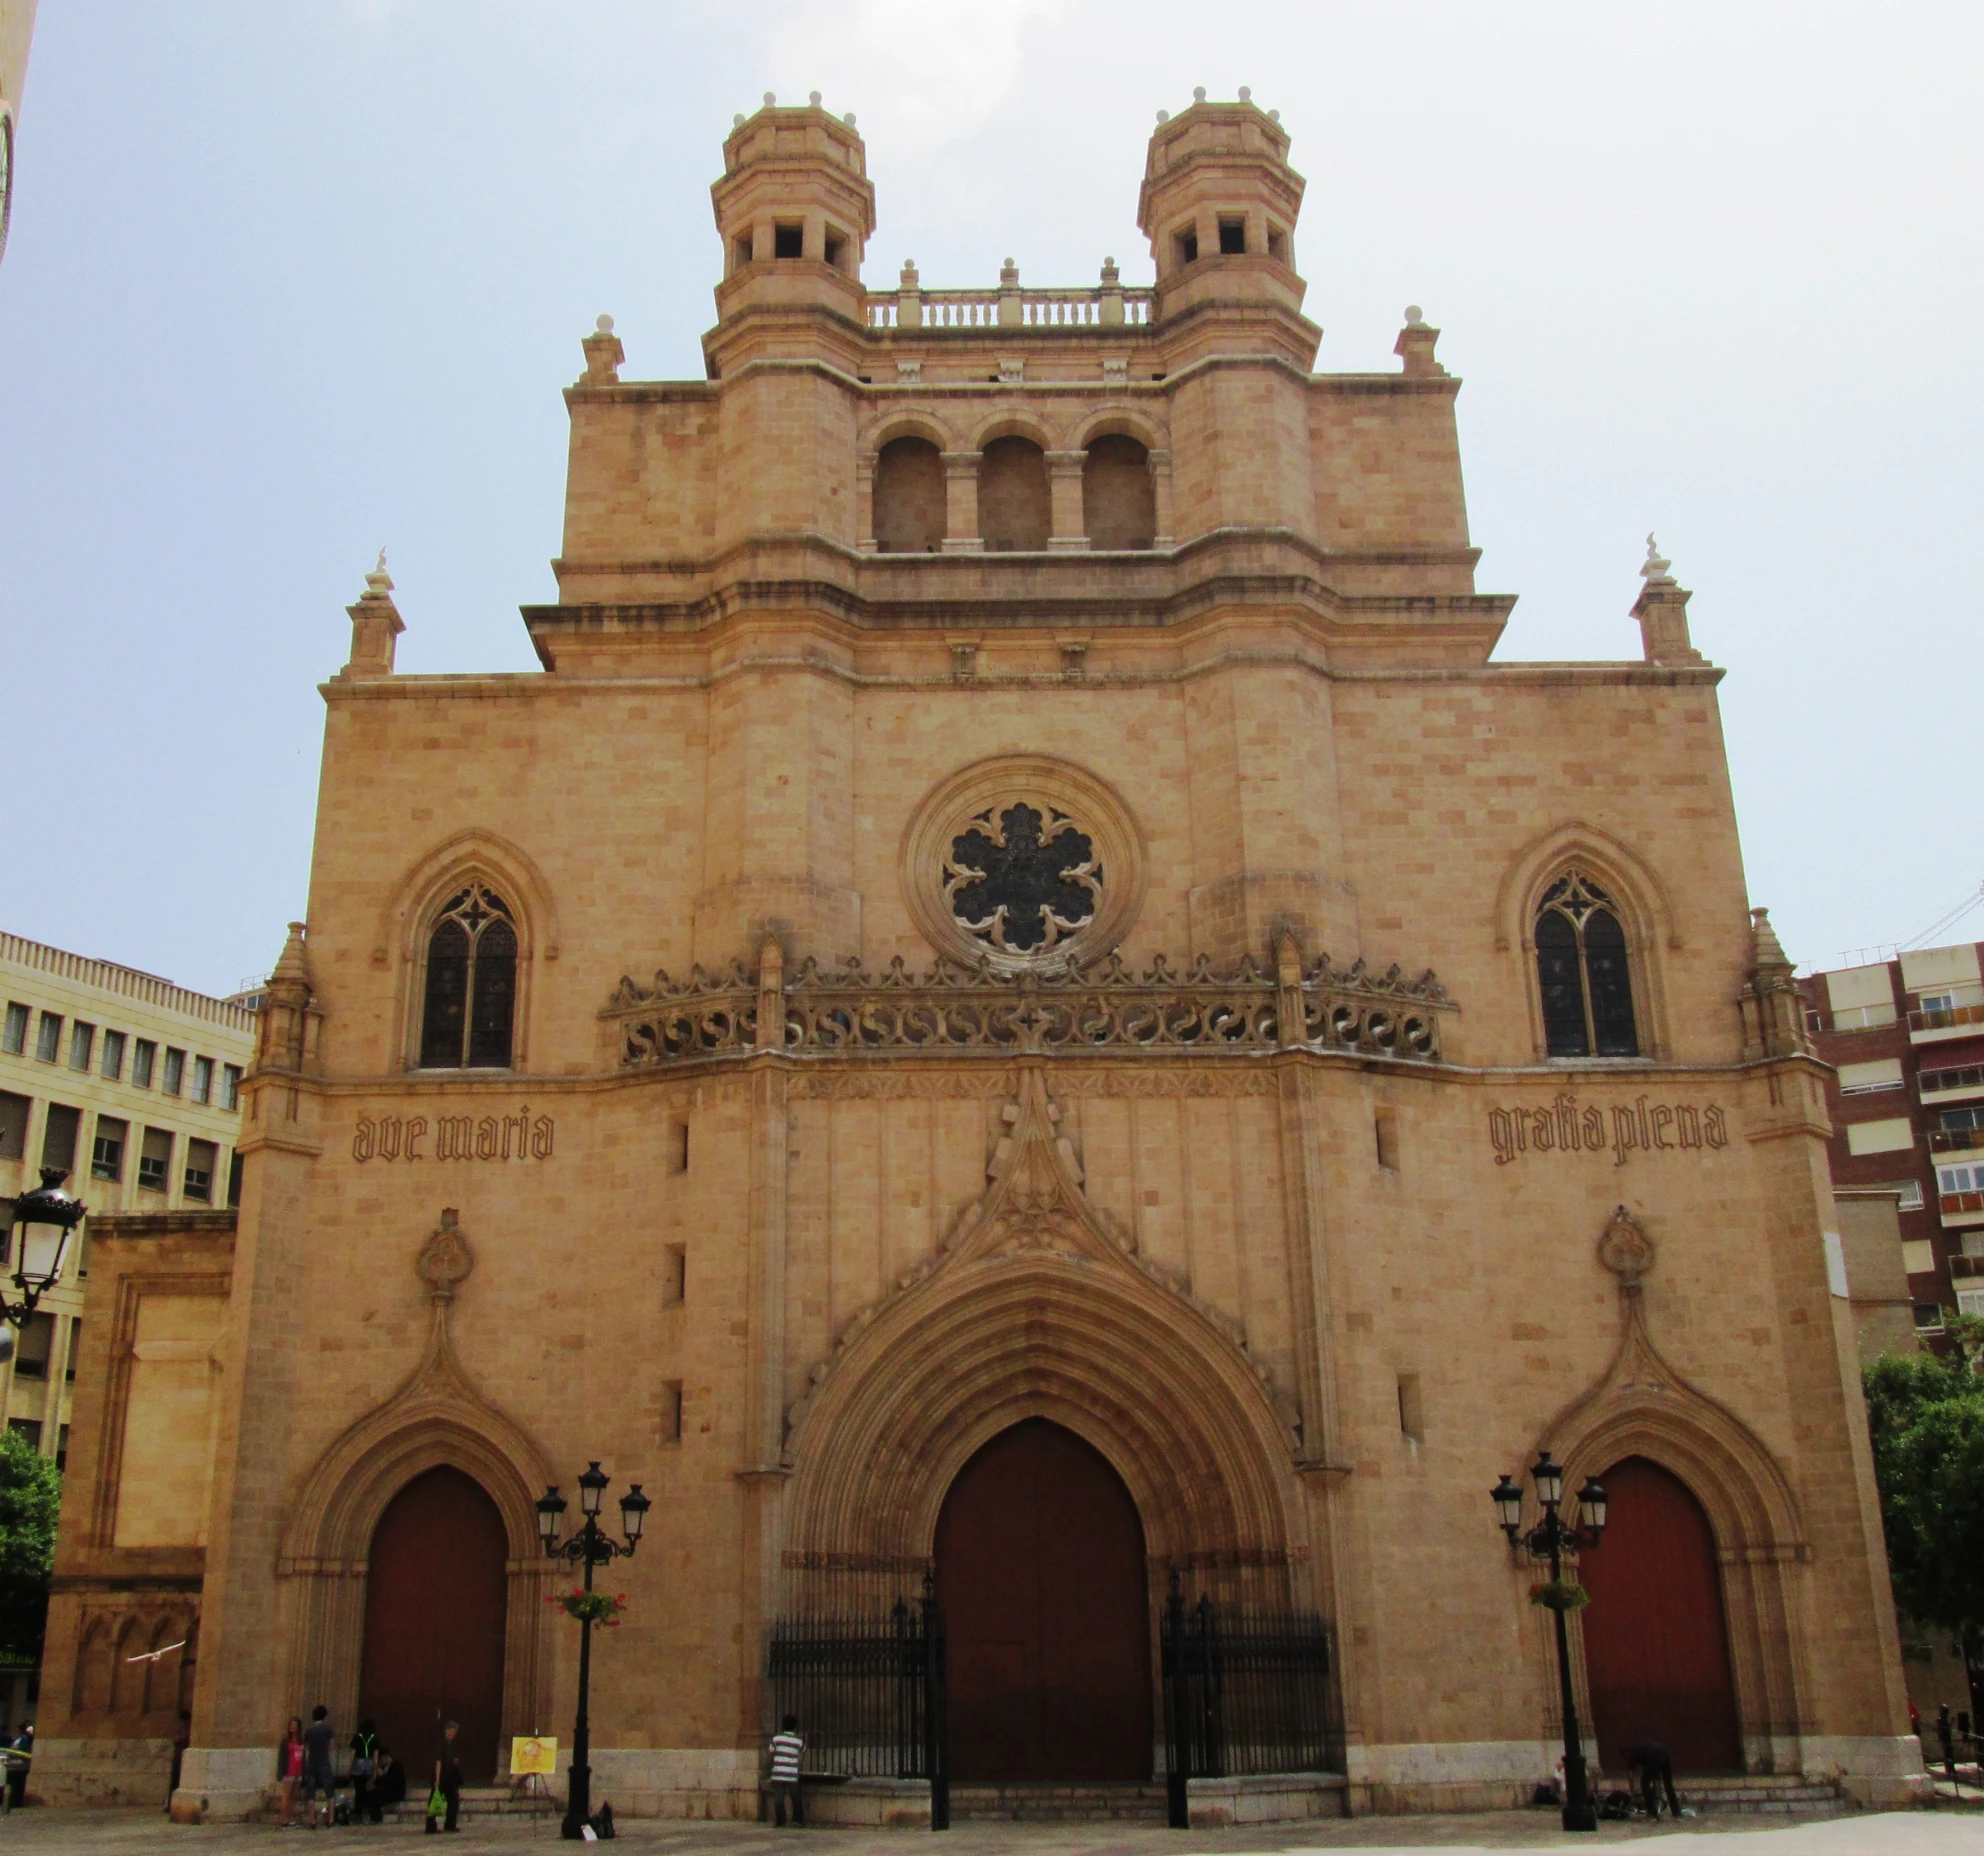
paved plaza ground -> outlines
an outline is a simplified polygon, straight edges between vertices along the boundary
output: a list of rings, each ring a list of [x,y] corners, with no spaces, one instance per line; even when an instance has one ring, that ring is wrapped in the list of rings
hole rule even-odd
[[[1797,1824],[1728,1817],[1660,1825],[1605,1824],[1594,1836],[1566,1837],[1549,1812],[1366,1819],[1293,1828],[1191,1832],[1105,1825],[967,1824],[945,1833],[940,1856],[1266,1856],[1296,1856],[1305,1851],[1380,1849],[1394,1853],[1580,1848],[1665,1838],[1688,1838],[1690,1856],[1857,1856],[1984,1856],[1984,1812],[1948,1809],[1901,1814],[1861,1814]],[[0,1819],[0,1848],[26,1856],[188,1856],[271,1845],[396,1846],[423,1833],[412,1825],[317,1831],[241,1825],[174,1827],[149,1812],[32,1810]],[[780,1832],[763,1826],[638,1820],[624,1824],[620,1839],[641,1850],[760,1856],[804,1843],[817,1856],[913,1856],[929,1833],[828,1829]],[[449,1856],[468,1856],[557,1843],[555,1821],[501,1821],[467,1826],[447,1844]]]

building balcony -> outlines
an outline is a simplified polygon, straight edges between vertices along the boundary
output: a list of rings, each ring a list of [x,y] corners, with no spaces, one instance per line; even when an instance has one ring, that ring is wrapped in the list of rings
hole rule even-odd
[[[1964,1004],[1941,1009],[1908,1011],[1905,1018],[1912,1046],[1984,1035],[1984,1004]]]
[[[1946,1192],[1939,1195],[1940,1222],[1945,1229],[1959,1228],[1984,1224],[1984,1192],[1967,1191],[1951,1193]]]
[[[1918,1078],[1919,1091],[1924,1102],[1933,1099],[1938,1103],[1984,1098],[1984,1064],[1920,1071]]]
[[[1957,1152],[1973,1150],[1984,1150],[1984,1128],[1963,1129],[1930,1131],[1929,1139],[1931,1152]]]
[[[1949,1273],[1952,1279],[1967,1278],[1984,1278],[1984,1256],[1956,1255],[1948,1260]]]
[[[867,324],[873,330],[970,329],[994,332],[1065,330],[1075,327],[1146,327],[1152,319],[1156,294],[1152,287],[1122,287],[1110,282],[1098,287],[1020,288],[1016,281],[982,289],[925,290],[913,287],[894,293],[867,293]]]

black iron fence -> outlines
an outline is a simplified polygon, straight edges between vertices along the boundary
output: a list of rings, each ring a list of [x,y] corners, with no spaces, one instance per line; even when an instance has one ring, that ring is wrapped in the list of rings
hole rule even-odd
[[[943,1610],[928,1587],[919,1606],[900,1601],[886,1617],[787,1620],[774,1624],[767,1659],[772,1720],[795,1716],[805,1739],[804,1771],[817,1777],[928,1780],[932,1788],[932,1829],[948,1828],[948,1768],[945,1695],[947,1664]]]
[[[1187,1780],[1196,1777],[1224,1777],[1330,1769],[1338,1738],[1333,1721],[1328,1628],[1320,1616],[1215,1604],[1209,1595],[1188,1609],[1174,1581],[1160,1629],[1167,1789],[1170,1821],[1175,1828],[1188,1826]]]

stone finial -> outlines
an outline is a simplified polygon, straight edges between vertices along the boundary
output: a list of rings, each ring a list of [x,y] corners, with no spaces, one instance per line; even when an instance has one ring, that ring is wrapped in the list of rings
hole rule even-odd
[[[1655,1262],[1655,1250],[1651,1241],[1624,1205],[1617,1205],[1598,1242],[1598,1258],[1619,1280],[1623,1289],[1634,1292]]]
[[[733,118],[733,128],[741,128],[746,123],[747,119],[744,113],[740,112],[735,112]]]
[[[763,93],[763,106],[768,108],[775,106],[776,102],[775,92],[768,90]]]
[[[1003,261],[1000,272],[1000,283],[1002,288],[1016,287],[1018,283],[1018,273],[1014,258],[1008,256]]]
[[[1768,908],[1759,906],[1751,909],[1751,924],[1753,965],[1759,969],[1781,968],[1788,972],[1794,966],[1785,952],[1769,918]]]
[[[1250,103],[1252,99],[1251,87],[1243,85],[1238,88],[1238,100],[1242,103]]]
[[[397,637],[406,629],[392,598],[394,584],[386,569],[386,549],[380,548],[374,567],[365,575],[365,589],[358,601],[346,609],[353,624],[348,659],[337,675],[342,680],[356,680],[393,675]]]
[[[1278,124],[1281,119],[1281,111],[1277,108],[1272,108],[1267,113],[1269,120]]]
[[[1195,104],[1205,103],[1207,96],[1207,89],[1203,86],[1196,86],[1193,92],[1193,99]]]
[[[1170,111],[1161,108],[1156,111],[1156,121],[1161,126],[1167,123],[1170,119]]]
[[[1418,304],[1407,305],[1404,314],[1404,325],[1395,343],[1394,352],[1402,358],[1404,374],[1409,377],[1445,378],[1448,371],[1435,360],[1435,349],[1441,332],[1425,322],[1423,311]]]
[[[415,1270],[427,1287],[430,1300],[438,1304],[453,1301],[458,1284],[466,1280],[475,1267],[474,1258],[459,1227],[457,1209],[447,1208],[441,1212],[439,1224],[423,1245],[415,1260]]]
[[[596,320],[595,331],[581,340],[585,359],[585,370],[581,384],[588,386],[609,386],[618,384],[618,369],[625,361],[624,346],[614,332],[614,318],[602,313]]]
[[[1105,256],[1101,266],[1100,279],[1104,286],[1114,286],[1120,283],[1120,271],[1114,256]]]
[[[269,977],[268,986],[272,988],[279,984],[300,985],[307,991],[311,983],[305,939],[308,928],[304,922],[294,921],[288,924],[285,945]]]
[[[856,114],[852,110],[844,113],[842,119],[843,125],[853,130],[856,126]]]
[[[816,108],[821,107],[822,101],[822,93],[817,90],[809,91],[808,100],[809,106]]]
[[[1644,662],[1667,665],[1700,665],[1707,661],[1692,645],[1686,609],[1692,594],[1679,586],[1669,570],[1671,563],[1659,553],[1653,534],[1647,536],[1647,556],[1639,570],[1644,583],[1631,611],[1641,624]]]

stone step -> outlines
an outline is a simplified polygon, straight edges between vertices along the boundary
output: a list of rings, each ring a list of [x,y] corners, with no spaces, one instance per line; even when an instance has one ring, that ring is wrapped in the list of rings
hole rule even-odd
[[[521,1796],[504,1787],[463,1787],[459,1819],[528,1817],[557,1815],[561,1808],[555,1799],[542,1796]],[[383,1811],[386,1821],[400,1823],[417,1822],[425,1816],[426,1796],[422,1794]]]
[[[1754,1814],[1803,1817],[1822,1817],[1837,1814],[1844,1808],[1838,1789],[1829,1783],[1795,1775],[1718,1775],[1698,1777],[1676,1777],[1676,1791],[1684,1803],[1704,1815]]]
[[[949,1790],[952,1821],[1095,1822],[1164,1823],[1167,1813],[1165,1787],[1160,1783],[1015,1783],[987,1784],[954,1782]]]

